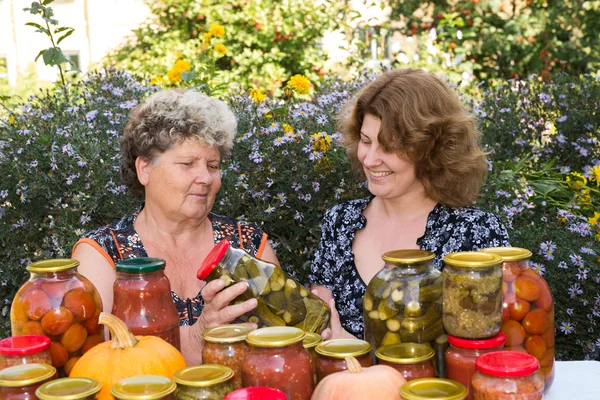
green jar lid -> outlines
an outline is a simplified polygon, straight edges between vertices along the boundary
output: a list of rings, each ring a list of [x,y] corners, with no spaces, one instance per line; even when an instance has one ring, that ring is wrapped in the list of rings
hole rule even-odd
[[[170,379],[164,376],[152,375],[142,375],[123,379],[116,383],[111,389],[111,394],[115,397],[121,400],[157,400],[167,396],[176,390],[176,384]]]
[[[161,270],[165,268],[165,260],[158,258],[139,257],[135,258],[131,258],[123,260],[116,262],[116,272],[131,273],[133,274],[138,273],[147,273],[156,271]]]
[[[213,343],[232,343],[244,341],[249,333],[255,329],[255,328],[249,326],[238,324],[227,324],[204,330],[202,336],[205,341]]]
[[[511,247],[495,247],[493,248],[487,248],[479,250],[485,253],[490,253],[498,255],[505,261],[515,261],[527,259],[531,258],[532,254],[529,250],[523,248]]]
[[[376,357],[381,360],[396,364],[414,364],[423,362],[433,358],[435,354],[434,350],[430,347],[428,345],[415,343],[399,343],[397,344],[389,345],[378,348],[375,353]]]
[[[503,258],[496,254],[481,252],[457,252],[448,254],[443,259],[444,263],[452,266],[468,268],[472,268],[489,267],[502,264]]]
[[[412,249],[406,250],[396,250],[387,252],[382,255],[382,259],[386,262],[397,264],[411,264],[426,261],[432,260],[435,258],[435,254],[429,251],[424,250]]]
[[[204,387],[211,386],[225,382],[232,378],[234,375],[234,371],[227,366],[215,364],[204,364],[185,368],[176,372],[173,379],[178,384],[195,387]]]
[[[74,400],[83,399],[87,397],[92,396],[100,391],[102,385],[96,380],[88,378],[63,378],[45,383],[36,390],[36,396],[41,400]]]
[[[303,344],[304,348],[308,349],[316,347],[321,341],[322,343],[322,337],[320,334],[312,332],[307,332],[303,340]]]
[[[275,327],[268,327],[256,329],[247,335],[246,342],[251,345],[259,347],[271,347],[271,348],[287,346],[296,343],[301,342],[305,336],[305,332],[298,328],[283,326],[279,326]]]
[[[467,390],[465,386],[458,382],[452,380],[439,378],[423,378],[409,381],[400,387],[400,396],[405,400],[462,400],[466,398],[467,394]]]
[[[53,366],[46,364],[23,364],[6,368],[0,371],[0,387],[15,387],[28,386],[45,381],[55,376],[57,370]]]
[[[358,339],[334,339],[319,343],[316,348],[316,352],[321,355],[329,357],[343,359],[348,356],[357,357],[367,354],[372,350],[372,346],[369,342]]]
[[[30,272],[59,272],[64,271],[78,267],[80,263],[76,260],[72,259],[53,259],[49,260],[44,260],[36,262],[30,264],[25,268]]]

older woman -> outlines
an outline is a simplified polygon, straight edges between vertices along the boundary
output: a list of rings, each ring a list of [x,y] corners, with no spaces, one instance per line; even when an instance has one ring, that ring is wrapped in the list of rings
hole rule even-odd
[[[362,302],[367,285],[383,265],[381,254],[396,249],[423,249],[435,253],[434,267],[441,268],[443,256],[451,252],[476,250],[487,247],[509,245],[507,231],[496,215],[482,211],[473,206],[487,174],[488,165],[478,143],[480,137],[474,117],[465,110],[455,92],[435,75],[419,70],[404,69],[385,72],[361,91],[342,125],[342,133],[349,159],[366,174],[370,196],[337,205],[326,213],[322,226],[322,237],[312,263],[309,278],[316,293],[330,304],[332,310],[331,331],[325,332],[326,337],[363,336],[363,315]]]
[[[111,311],[113,302],[113,284],[116,278],[115,262],[132,257],[157,257],[166,260],[165,273],[171,284],[173,301],[180,315],[182,353],[190,365],[201,362],[201,333],[205,328],[227,323],[257,306],[254,299],[235,305],[229,305],[230,301],[245,291],[247,287],[243,282],[223,290],[224,282],[218,279],[207,284],[196,279],[196,272],[200,264],[216,243],[225,238],[254,255],[277,264],[277,259],[262,230],[255,225],[211,213],[221,182],[220,170],[222,161],[231,151],[236,127],[235,117],[223,102],[193,91],[180,91],[168,90],[155,93],[132,111],[121,142],[121,174],[123,182],[138,196],[145,200],[142,209],[112,224],[88,233],[74,247],[72,257],[80,261],[80,273],[90,279],[100,293],[105,311]]]

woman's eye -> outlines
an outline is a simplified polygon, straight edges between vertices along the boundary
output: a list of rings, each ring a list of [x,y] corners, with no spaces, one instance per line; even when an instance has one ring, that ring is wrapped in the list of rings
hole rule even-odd
[[[182,162],[177,164],[185,166],[190,166],[193,164],[190,162]]]
[[[220,166],[219,168],[219,165],[209,165],[209,168],[213,170],[219,170]]]

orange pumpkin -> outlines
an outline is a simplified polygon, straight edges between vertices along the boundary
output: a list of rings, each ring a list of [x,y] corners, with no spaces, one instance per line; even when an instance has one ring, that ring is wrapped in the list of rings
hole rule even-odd
[[[401,400],[399,393],[399,389],[406,381],[402,374],[389,366],[379,365],[363,368],[354,357],[346,357],[347,370],[326,376],[317,386],[310,400],[372,400],[374,397],[389,400]]]
[[[172,378],[174,373],[186,366],[184,358],[177,349],[159,337],[151,336],[134,336],[127,327],[123,321],[113,315],[100,312],[99,323],[107,326],[110,331],[112,340],[98,344],[81,356],[71,370],[70,377],[83,377],[92,378],[102,383],[102,389],[98,396],[98,400],[112,400],[114,396],[110,394],[111,387],[117,382],[125,378],[141,375],[158,375]]]

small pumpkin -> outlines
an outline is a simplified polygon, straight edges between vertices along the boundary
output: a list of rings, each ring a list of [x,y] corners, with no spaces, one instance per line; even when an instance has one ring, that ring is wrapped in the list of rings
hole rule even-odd
[[[82,377],[93,378],[103,384],[98,396],[98,400],[112,400],[111,389],[114,384],[124,378],[141,375],[158,375],[172,378],[175,372],[187,366],[181,353],[174,347],[159,337],[151,336],[134,336],[123,321],[109,313],[99,313],[99,323],[107,326],[110,331],[112,340],[98,344],[82,355],[71,370],[70,377]]]
[[[325,377],[317,386],[313,393],[311,400],[372,400],[374,397],[389,400],[401,400],[399,393],[399,389],[406,381],[402,374],[391,367],[383,365],[376,365],[369,367],[363,368],[357,360],[353,357],[345,357],[345,359],[348,369],[344,371],[331,374]]]

